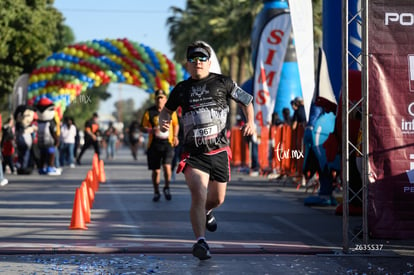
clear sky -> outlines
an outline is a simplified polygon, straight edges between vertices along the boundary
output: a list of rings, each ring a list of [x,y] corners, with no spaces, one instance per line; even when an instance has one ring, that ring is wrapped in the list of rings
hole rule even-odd
[[[172,58],[172,54],[168,41],[168,30],[166,26],[166,21],[168,17],[172,16],[170,9],[171,5],[185,9],[186,0],[151,0],[147,1],[139,0],[55,0],[54,6],[61,12],[65,18],[65,24],[69,26],[73,30],[75,37],[75,42],[79,42],[97,39],[107,39],[127,38],[132,41],[144,44],[152,48],[165,54],[167,57]],[[113,105],[116,100],[132,98],[136,99],[136,107],[149,96],[142,90],[126,85],[112,84],[108,86],[112,97],[106,101],[101,103],[99,113],[111,113],[114,109]]]

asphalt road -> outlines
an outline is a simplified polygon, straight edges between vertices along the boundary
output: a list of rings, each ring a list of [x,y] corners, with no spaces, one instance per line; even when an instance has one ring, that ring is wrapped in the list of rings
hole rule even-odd
[[[215,213],[219,227],[216,232],[206,234],[213,256],[211,260],[201,262],[191,256],[191,249],[194,239],[189,218],[190,196],[182,175],[177,175],[176,180],[171,186],[172,200],[167,202],[164,198],[154,204],[152,200],[152,187],[145,157],[141,151],[137,161],[133,161],[127,149],[119,149],[115,160],[104,160],[106,183],[100,183],[90,210],[90,222],[86,223],[87,229],[69,229],[74,209],[76,189],[80,187],[92,165],[92,150],[85,154],[82,165],[75,168],[63,168],[62,176],[20,175],[6,175],[10,183],[0,189],[0,274],[140,274],[160,273],[171,274],[363,274],[409,274],[413,272],[414,258],[414,246],[412,241],[381,240],[370,240],[370,242],[383,245],[381,251],[357,252],[351,244],[351,253],[342,253],[342,217],[334,215],[334,207],[305,207],[302,200],[309,195],[288,181],[270,181],[264,177],[251,177],[234,170],[229,184],[225,203]],[[350,224],[358,225],[361,220],[357,217],[353,217]]]

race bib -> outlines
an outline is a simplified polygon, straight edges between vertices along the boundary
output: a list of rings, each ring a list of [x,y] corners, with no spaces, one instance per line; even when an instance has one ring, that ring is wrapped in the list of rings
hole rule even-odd
[[[218,131],[218,129],[217,125],[212,125],[214,126],[211,126],[203,128],[198,128],[193,130],[194,132],[194,137],[197,138],[204,137],[208,137],[213,135],[217,135]]]

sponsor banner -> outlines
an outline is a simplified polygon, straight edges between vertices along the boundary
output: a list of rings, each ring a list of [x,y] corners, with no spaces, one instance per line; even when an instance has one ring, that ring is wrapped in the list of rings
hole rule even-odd
[[[314,92],[315,83],[314,70],[314,52],[313,29],[313,16],[312,1],[310,0],[295,1],[289,0],[289,7],[291,15],[292,25],[295,41],[295,45],[297,60],[299,71],[302,94],[304,101],[305,108],[307,119],[309,119],[310,109],[311,104]]]
[[[254,83],[254,107],[255,121],[256,125],[261,126],[268,125],[271,121],[271,117],[274,107],[280,80],[280,74],[284,60],[287,46],[291,32],[291,22],[289,13],[284,13],[275,16],[263,27],[257,49],[257,53],[255,66]]]
[[[392,1],[380,0],[370,0],[368,9],[369,13],[368,20],[369,52],[370,56],[369,65],[369,142],[370,164],[376,179],[369,187],[369,198],[368,221],[370,236],[377,238],[405,239],[414,237],[414,110],[414,6],[412,0],[396,0]]]

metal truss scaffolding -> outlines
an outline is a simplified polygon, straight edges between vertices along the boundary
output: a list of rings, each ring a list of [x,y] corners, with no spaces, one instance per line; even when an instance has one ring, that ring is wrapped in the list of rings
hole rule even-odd
[[[343,197],[343,253],[349,253],[351,248],[351,252],[357,243],[367,244],[368,240],[368,227],[367,220],[368,198],[368,109],[368,33],[368,24],[367,20],[368,16],[368,0],[361,0],[361,9],[355,14],[349,14],[348,3],[349,0],[342,0],[342,85],[341,89],[342,93],[342,167]],[[361,99],[357,102],[353,102],[349,99],[348,80],[348,73],[350,65],[356,61],[361,67],[362,78]],[[362,188],[358,190],[351,190],[349,183],[349,163],[351,155],[357,152],[362,156]],[[350,53],[348,48],[349,38],[348,28],[350,24],[355,22],[360,25],[362,41],[361,52],[357,55]],[[355,116],[357,112],[361,117],[362,144],[353,144],[349,135],[349,120],[351,116]],[[349,217],[349,202],[352,200],[361,200],[363,210],[362,218]]]

